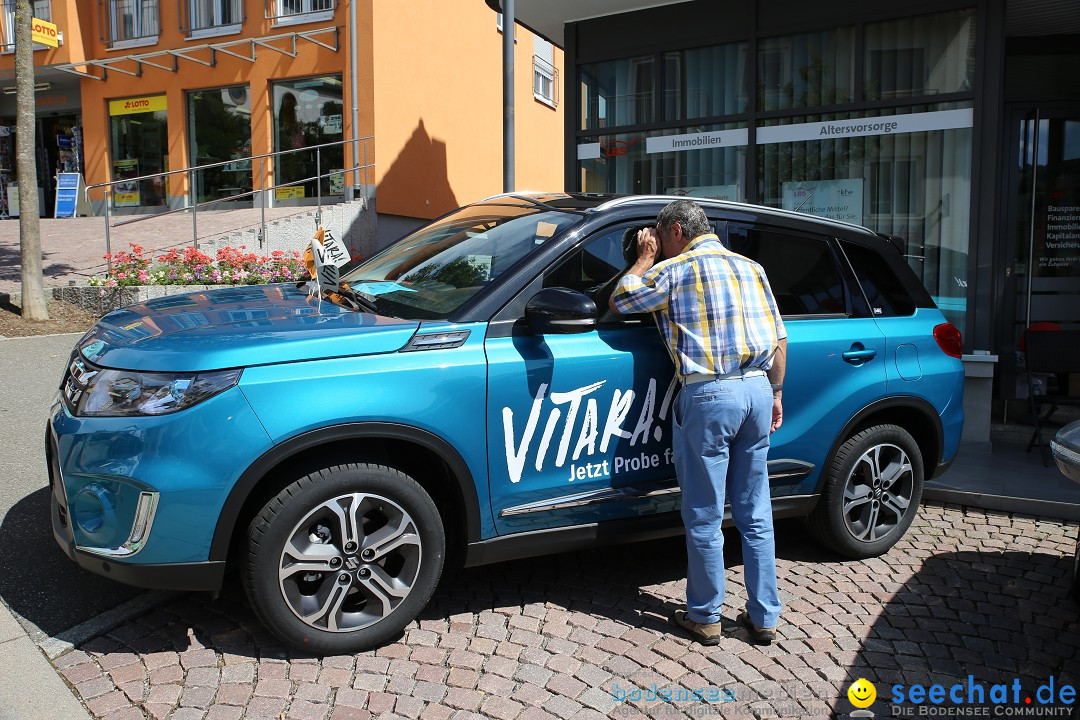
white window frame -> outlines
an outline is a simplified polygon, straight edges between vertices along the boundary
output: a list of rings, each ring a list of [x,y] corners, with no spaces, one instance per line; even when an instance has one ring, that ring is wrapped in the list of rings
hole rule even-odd
[[[135,10],[132,14],[132,37],[120,38],[120,31],[122,27],[123,15],[119,13],[119,3],[114,0],[109,0],[108,5],[108,19],[110,34],[110,49],[119,49],[151,45],[156,44],[160,33],[160,6],[155,2],[155,8],[157,16],[153,18],[153,23],[157,25],[155,34],[143,34],[142,30],[147,21],[147,15],[145,5],[145,0],[133,0],[131,7]]]
[[[243,9],[242,3],[231,0],[212,0],[212,15],[205,27],[196,28],[192,27],[187,33],[188,39],[198,39],[217,36],[241,33]],[[226,25],[224,19],[226,6],[233,3],[241,14],[241,18]],[[187,0],[190,20],[189,25],[194,26],[200,0]]]
[[[286,0],[271,0],[274,9],[273,24],[277,26],[283,26],[332,20],[337,8],[337,0],[292,0],[300,3],[301,9],[297,12],[287,12],[285,6]],[[329,4],[330,8],[315,7],[315,5]]]
[[[546,40],[538,36],[534,36],[533,77],[533,83],[534,99],[555,109],[558,105],[559,99],[559,72],[554,63],[554,46]]]

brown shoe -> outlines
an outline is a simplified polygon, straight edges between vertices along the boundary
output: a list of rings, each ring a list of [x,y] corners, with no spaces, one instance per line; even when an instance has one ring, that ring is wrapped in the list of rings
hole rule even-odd
[[[671,623],[686,630],[696,642],[703,645],[710,646],[718,645],[723,637],[721,623],[699,623],[690,619],[686,611],[679,611],[674,612],[670,619]]]
[[[747,611],[744,609],[737,617],[737,622],[748,630],[751,638],[757,644],[764,645],[768,645],[775,641],[776,637],[776,628],[764,628],[756,626],[752,621]]]

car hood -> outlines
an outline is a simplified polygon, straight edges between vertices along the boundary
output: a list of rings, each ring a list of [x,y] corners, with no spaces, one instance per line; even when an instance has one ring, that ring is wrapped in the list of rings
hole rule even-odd
[[[190,372],[297,361],[392,352],[404,347],[420,323],[349,310],[309,295],[307,291],[291,285],[274,284],[231,288],[166,296],[123,308],[105,316],[80,340],[80,347],[87,360],[105,367],[146,371]]]

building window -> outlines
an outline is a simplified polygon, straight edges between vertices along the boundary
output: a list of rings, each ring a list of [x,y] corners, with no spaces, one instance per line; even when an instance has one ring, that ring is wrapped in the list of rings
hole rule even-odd
[[[14,50],[15,38],[15,0],[2,0],[2,14],[0,30],[0,52],[10,52]],[[51,22],[51,0],[34,0],[32,4],[33,8],[33,17]],[[34,43],[34,49],[46,47]]]
[[[973,84],[975,41],[975,9],[868,24],[866,28],[864,92],[867,100],[886,99],[971,91]]]
[[[167,171],[168,134],[167,129],[167,98],[163,95],[122,99],[109,101],[109,131],[113,181],[131,179],[114,187],[112,197],[115,208],[167,205],[167,183],[164,177],[137,180],[133,178]]]
[[[664,53],[663,120],[682,120],[738,114],[746,111],[749,100],[749,81],[747,69],[747,42],[731,43],[731,44]]]
[[[534,97],[539,101],[553,107],[557,106],[559,101],[559,72],[554,63],[554,47],[551,43],[538,36],[534,36],[534,56],[533,60],[534,80]]]
[[[310,22],[331,17],[335,9],[335,0],[266,0],[266,17],[275,20],[277,24],[287,24],[291,22]]]
[[[225,164],[197,171],[195,176],[196,194],[199,202],[228,198],[252,191],[251,145],[251,107],[248,86],[231,87],[188,92],[188,133],[190,153],[190,163],[192,167],[229,161]],[[236,199],[247,204],[252,201],[249,196]]]
[[[758,111],[766,111],[813,107],[853,102],[855,86],[855,30],[851,27],[842,27],[826,31],[763,39],[758,43]]]
[[[307,149],[313,146],[343,141],[343,107],[342,76],[335,75],[275,82],[272,87],[275,151],[281,153],[275,160],[274,169],[275,201],[303,200],[316,197],[319,192],[324,196],[344,194],[344,156],[343,145],[339,144],[317,150]]]
[[[159,33],[159,10],[157,0],[101,0],[103,4],[103,21],[101,26],[103,34],[103,41],[111,45],[157,37]]]
[[[580,72],[581,95],[584,103],[580,129],[592,130],[653,122],[655,115],[654,109],[655,89],[655,63],[653,55],[582,65]]]
[[[180,31],[194,34],[212,30],[217,34],[222,34],[231,30],[239,29],[244,17],[242,0],[188,0],[180,4],[181,20]]]

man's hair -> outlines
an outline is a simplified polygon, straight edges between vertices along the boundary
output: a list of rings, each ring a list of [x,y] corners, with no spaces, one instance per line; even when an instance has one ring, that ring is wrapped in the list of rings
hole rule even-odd
[[[657,218],[657,227],[670,228],[676,221],[681,225],[685,236],[691,239],[710,232],[710,228],[707,217],[699,205],[689,200],[676,200],[662,209]]]

